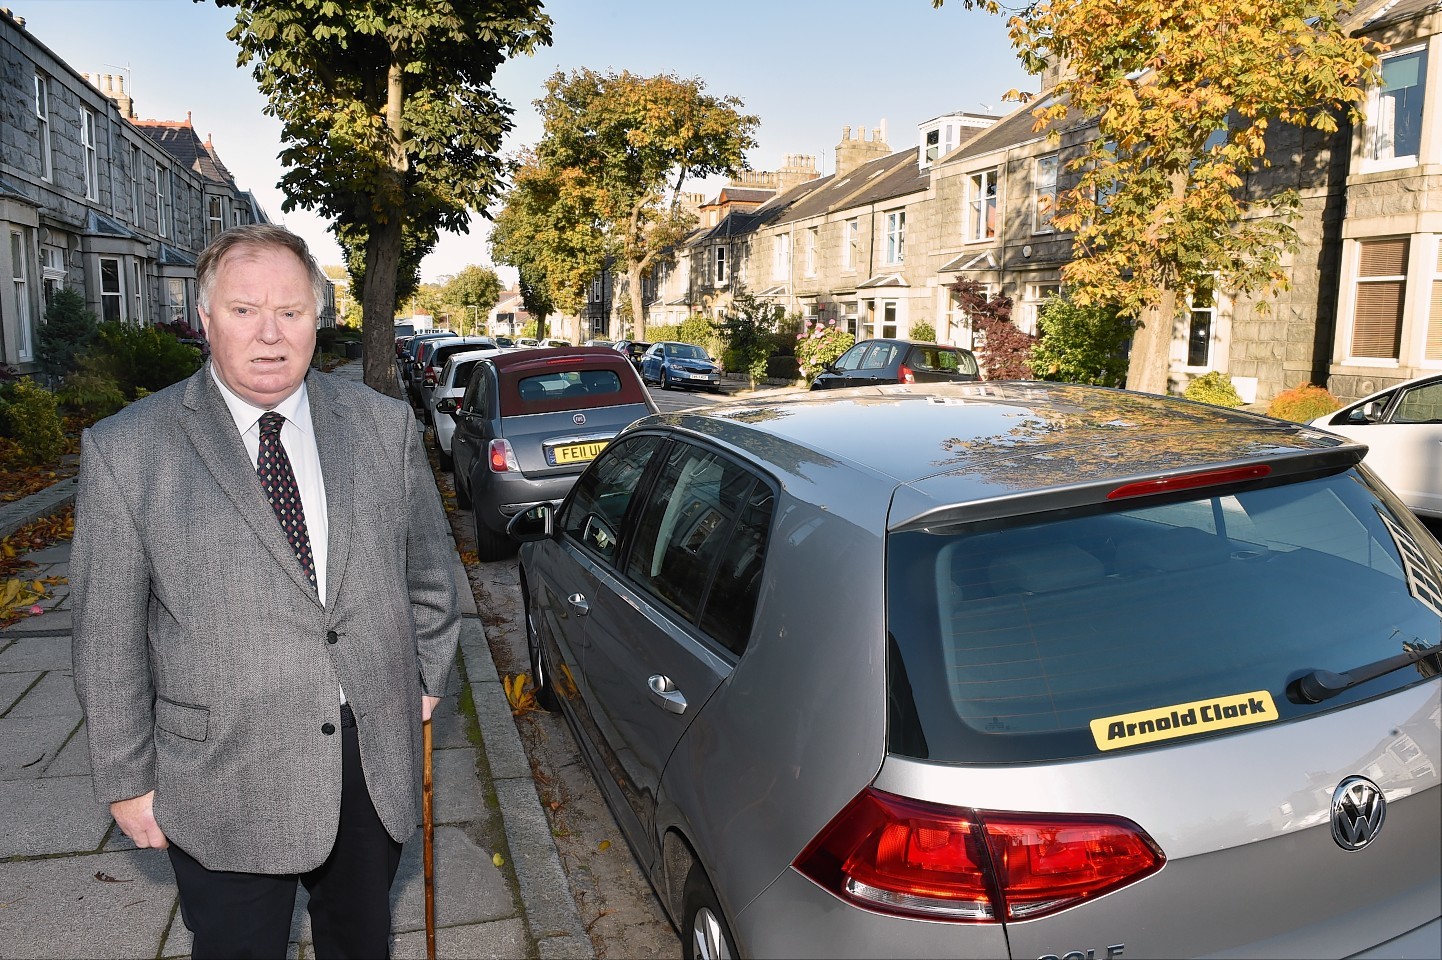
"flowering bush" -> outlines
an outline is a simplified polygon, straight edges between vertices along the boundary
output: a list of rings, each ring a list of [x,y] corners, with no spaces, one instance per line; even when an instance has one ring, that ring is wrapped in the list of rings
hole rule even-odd
[[[835,319],[824,324],[815,320],[809,321],[798,335],[795,353],[801,372],[808,384],[825,369],[825,365],[836,360],[855,343],[855,336],[837,328]]]

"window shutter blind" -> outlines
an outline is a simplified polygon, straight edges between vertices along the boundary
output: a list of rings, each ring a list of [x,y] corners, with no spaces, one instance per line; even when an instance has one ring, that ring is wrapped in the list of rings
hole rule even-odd
[[[1428,360],[1442,360],[1442,244],[1440,244],[1433,283],[1424,356]]]
[[[1395,359],[1399,356],[1408,248],[1408,238],[1360,242],[1359,273],[1356,295],[1351,350],[1351,356]],[[1401,278],[1384,280],[1368,280],[1374,277]]]

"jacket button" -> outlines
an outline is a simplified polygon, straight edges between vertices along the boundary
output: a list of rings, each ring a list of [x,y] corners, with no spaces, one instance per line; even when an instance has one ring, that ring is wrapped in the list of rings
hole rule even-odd
[[[338,634],[333,630],[327,632],[326,637],[326,641],[330,644],[335,644],[338,640]]]
[[[323,733],[328,736],[335,734],[335,725],[329,722],[325,722],[321,728]]]

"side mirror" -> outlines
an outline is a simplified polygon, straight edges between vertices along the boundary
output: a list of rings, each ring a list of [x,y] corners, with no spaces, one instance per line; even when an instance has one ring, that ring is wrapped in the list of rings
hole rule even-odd
[[[549,539],[554,535],[555,525],[555,516],[553,506],[548,503],[540,503],[516,514],[507,524],[507,532],[512,539],[521,543],[532,542]]]

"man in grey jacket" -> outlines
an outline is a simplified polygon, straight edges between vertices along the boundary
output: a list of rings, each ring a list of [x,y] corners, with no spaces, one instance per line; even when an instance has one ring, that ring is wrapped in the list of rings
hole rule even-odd
[[[420,820],[421,725],[443,692],[460,631],[450,534],[411,411],[405,403],[309,368],[326,281],[300,238],[281,227],[256,225],[224,231],[198,262],[199,310],[212,352],[201,371],[97,424],[84,434],[72,558],[75,685],[86,713],[97,796],[137,847],[168,848],[195,957],[285,956],[297,882],[306,885],[317,956],[386,956],[389,944],[389,892],[403,843]]]

